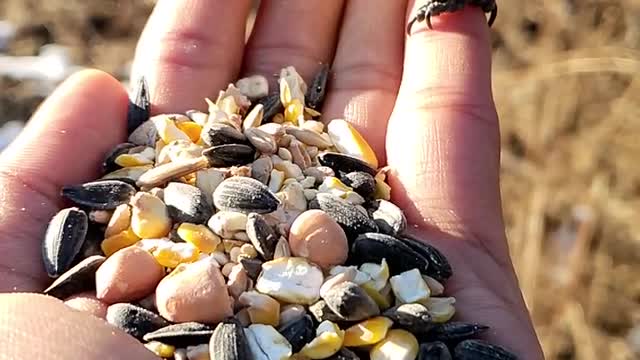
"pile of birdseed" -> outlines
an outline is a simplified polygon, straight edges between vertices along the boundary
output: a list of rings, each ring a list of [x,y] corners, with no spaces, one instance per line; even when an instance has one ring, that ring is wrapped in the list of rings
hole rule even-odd
[[[386,359],[390,360],[439,359],[517,359],[504,348],[474,338],[488,326],[450,321],[455,313],[455,298],[445,296],[444,282],[453,274],[448,261],[436,248],[405,235],[406,221],[403,211],[390,201],[390,187],[371,147],[349,123],[337,118],[326,125],[318,121],[330,70],[323,65],[309,87],[292,66],[281,70],[278,90],[270,94],[267,79],[259,75],[241,79],[221,92],[215,102],[207,99],[209,111],[150,116],[147,88],[142,79],[128,114],[129,139],[108,153],[103,164],[105,175],[93,182],[63,187],[61,195],[75,205],[58,212],[50,223],[43,244],[44,266],[54,281],[43,293],[62,299],[71,307],[94,314],[138,339],[160,358],[182,360]]]

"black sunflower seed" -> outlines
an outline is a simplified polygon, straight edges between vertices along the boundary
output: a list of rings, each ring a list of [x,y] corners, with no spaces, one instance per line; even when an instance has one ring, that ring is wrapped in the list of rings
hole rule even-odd
[[[273,229],[267,222],[262,215],[256,213],[252,213],[248,215],[246,227],[246,233],[257,252],[267,261],[273,260],[274,253],[279,237]]]
[[[222,145],[214,146],[203,151],[202,155],[206,156],[212,167],[224,167],[245,165],[253,161],[255,157],[255,149],[247,145],[239,144],[228,144]]]
[[[281,102],[280,97],[279,91],[274,93],[273,93],[262,98],[258,100],[255,104],[262,104],[264,109],[263,116],[263,123],[269,122],[275,115],[284,111],[284,108]]]
[[[95,273],[97,269],[104,261],[106,257],[100,256],[92,256],[85,259],[67,271],[55,280],[48,288],[43,291],[44,294],[52,296],[62,300],[79,293],[91,290],[95,290]]]
[[[417,268],[422,274],[426,274],[430,265],[428,260],[423,256],[400,240],[394,237],[388,235],[376,233],[366,233],[357,237],[352,246],[348,262],[352,264],[360,265],[367,262],[374,263],[380,263],[385,258],[390,268],[390,272],[394,275]]]
[[[316,336],[313,321],[309,315],[305,315],[295,320],[287,323],[277,329],[279,333],[287,339],[291,345],[294,353],[299,352],[305,345],[313,340]]]
[[[168,208],[170,216],[177,222],[185,222],[199,224],[204,224],[212,215],[213,211],[206,198],[206,195],[197,187],[185,183],[170,182],[164,189],[164,201]]]
[[[209,344],[210,358],[218,360],[252,360],[252,355],[248,343],[248,341],[242,327],[236,320],[230,319],[222,322],[216,327],[211,337]]]
[[[418,356],[417,360],[452,360],[450,352],[448,348],[444,343],[440,342],[433,342],[429,343],[425,343],[420,345]]]
[[[447,322],[449,323],[438,324],[427,332],[426,337],[429,341],[440,341],[448,343],[454,343],[473,338],[489,329],[489,327],[484,325],[471,323],[455,322]]]
[[[372,198],[374,193],[376,189],[376,184],[373,176],[369,173],[360,171],[343,174],[340,178],[344,184],[352,188],[357,193],[364,197],[366,199]]]
[[[121,329],[130,335],[142,341],[144,335],[157,330],[168,325],[168,321],[154,313],[141,307],[126,303],[117,303],[108,307],[106,318],[107,322]]]
[[[517,360],[518,357],[503,347],[480,340],[465,340],[457,345],[454,350],[454,358],[462,360]]]
[[[329,75],[329,65],[323,64],[318,72],[315,76],[308,88],[307,92],[305,96],[305,102],[306,106],[315,110],[320,111],[324,102],[327,86]]]
[[[143,336],[143,341],[160,341],[160,342],[175,346],[182,347],[206,343],[210,338],[214,331],[214,328],[205,324],[194,322],[184,322],[186,323],[181,323],[169,325],[148,333]]]
[[[379,314],[380,310],[375,302],[361,287],[354,283],[347,281],[336,285],[327,291],[323,298],[329,308],[342,319],[348,321],[357,321],[364,320]]]
[[[379,227],[365,214],[359,210],[354,205],[343,199],[334,195],[327,193],[319,193],[316,197],[319,208],[325,212],[341,226],[350,240],[352,240],[361,234],[369,232],[377,232]]]
[[[415,334],[424,333],[433,327],[432,317],[426,307],[420,304],[415,303],[411,304],[403,304],[386,310],[383,314],[385,316],[392,320],[396,326],[406,329]]]
[[[373,176],[376,176],[376,170],[372,168],[365,162],[355,157],[339,153],[331,152],[325,152],[318,155],[318,160],[321,165],[331,168],[336,174],[345,173],[345,174],[353,172],[365,172]]]
[[[130,134],[143,123],[150,119],[150,100],[147,82],[144,77],[141,77],[134,90],[134,100],[129,102],[127,117],[127,128],[128,134]]]
[[[61,275],[71,267],[76,256],[82,247],[86,237],[88,226],[88,217],[85,212],[77,208],[68,208],[60,211],[54,216],[48,226],[42,245],[42,253],[45,269],[49,276],[55,278]]]
[[[228,124],[214,122],[206,125],[202,131],[201,137],[203,142],[209,146],[214,146],[232,144],[241,144],[248,145],[247,139],[243,133]]]
[[[430,276],[439,281],[442,282],[451,277],[453,273],[450,263],[444,255],[436,248],[424,242],[407,236],[399,237],[399,239],[407,245],[420,254],[429,261],[429,269],[426,270],[425,275]]]
[[[268,188],[268,187],[257,180],[246,177],[230,177],[222,182],[216,189],[213,195],[214,205],[218,210],[248,213],[253,212],[261,214],[269,213],[276,210],[280,202]]]
[[[123,181],[117,180],[100,180],[83,184],[64,186],[62,190],[62,196],[81,206],[91,209],[107,210],[111,210],[124,203],[127,203],[131,197],[136,193],[135,187]]]

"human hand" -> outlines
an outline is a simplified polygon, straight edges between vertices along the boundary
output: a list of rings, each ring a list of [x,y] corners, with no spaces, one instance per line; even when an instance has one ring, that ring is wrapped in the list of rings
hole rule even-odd
[[[285,65],[293,65],[308,80],[321,62],[332,63],[333,76],[323,112],[325,120],[340,117],[352,122],[371,143],[381,162],[390,165],[394,201],[404,208],[415,235],[439,247],[451,261],[455,275],[446,283],[449,295],[456,297],[460,319],[491,325],[487,338],[514,351],[525,359],[541,359],[542,355],[515,277],[508,251],[501,214],[499,186],[499,138],[498,121],[491,93],[491,58],[486,20],[477,8],[434,18],[432,32],[418,24],[409,38],[405,32],[406,21],[419,5],[403,0],[353,0],[263,1],[253,37],[244,47],[245,19],[252,1],[246,0],[160,0],[143,34],[136,56],[134,73],[148,76],[155,113],[179,112],[203,106],[203,97],[211,97],[239,76],[257,73],[269,76]],[[127,96],[123,88],[107,74],[85,71],[72,77],[53,94],[38,111],[24,132],[0,157],[0,219],[0,291],[40,291],[49,283],[40,261],[40,242],[47,222],[60,206],[59,189],[65,184],[87,181],[96,177],[103,154],[125,137]],[[35,295],[0,295],[1,354],[10,358],[136,358],[154,358],[140,344],[98,320],[68,309],[58,301]]]

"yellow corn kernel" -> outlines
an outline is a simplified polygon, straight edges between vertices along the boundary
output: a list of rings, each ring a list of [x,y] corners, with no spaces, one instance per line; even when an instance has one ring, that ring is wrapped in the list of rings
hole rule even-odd
[[[202,126],[194,122],[186,121],[178,124],[177,125],[178,129],[180,130],[187,135],[192,142],[196,143],[200,138],[201,133],[202,129]]]
[[[431,316],[432,316],[432,321],[436,323],[444,323],[450,320],[455,314],[455,309],[454,305],[456,301],[454,297],[431,297],[423,301],[420,301],[421,304],[427,307]]]
[[[399,329],[389,330],[385,339],[384,339],[372,348],[370,352],[370,360],[413,360],[417,357],[419,346],[418,342],[414,335],[407,331]]]
[[[215,234],[206,226],[202,225],[187,223],[183,223],[178,227],[177,232],[178,236],[187,242],[192,244],[202,252],[207,253],[213,253],[221,242],[220,237]]]
[[[262,324],[274,326],[278,326],[280,319],[280,303],[269,296],[255,291],[248,291],[241,294],[238,300],[241,305],[248,306],[247,311],[252,324]]]
[[[138,192],[131,200],[132,210],[131,223],[131,227],[135,234],[140,238],[158,238],[166,236],[171,231],[171,220],[169,216],[167,207],[162,200],[157,197],[145,192]]]
[[[122,167],[133,167],[138,166],[149,165],[153,164],[153,162],[141,154],[121,154],[115,159],[115,163]]]
[[[128,229],[103,240],[101,244],[101,248],[105,255],[109,256],[119,250],[135,244],[140,238],[130,229]]]
[[[301,349],[300,354],[312,359],[325,359],[335,354],[342,348],[345,336],[344,331],[340,330],[337,325],[329,321],[324,321],[317,327],[317,336],[310,342]]]
[[[161,116],[157,116],[152,119],[158,132],[158,136],[167,144],[173,141],[178,140],[183,140],[190,141],[190,138],[182,131],[178,128],[173,120],[169,116],[163,115]]]
[[[344,198],[347,194],[353,190],[352,188],[346,185],[341,181],[338,178],[331,176],[325,178],[321,185],[317,188],[319,192],[324,192],[331,193],[337,196]]]
[[[127,178],[136,181],[145,173],[153,167],[152,165],[142,165],[144,166],[128,167],[116,170],[103,176],[102,179]]]
[[[378,160],[373,150],[358,131],[350,124],[346,121],[342,119],[334,119],[327,125],[327,131],[332,141],[339,152],[356,157],[366,162],[376,170],[378,166]]]
[[[128,204],[120,204],[114,211],[105,230],[105,238],[108,238],[121,232],[127,230],[130,226],[131,214],[131,210]]]
[[[345,331],[345,334],[343,346],[350,347],[354,347],[372,345],[377,343],[385,338],[389,329],[393,326],[393,321],[386,317],[378,316],[352,326]]]
[[[284,118],[285,122],[290,122],[297,126],[299,125],[298,121],[299,117],[303,114],[304,108],[301,102],[297,99],[293,99],[286,107],[284,113]]]
[[[177,267],[179,264],[193,262],[199,259],[199,252],[196,247],[189,243],[173,243],[169,246],[162,246],[152,251],[152,254],[158,263],[164,267],[173,268]]]
[[[286,108],[292,101],[292,95],[291,90],[288,83],[283,79],[282,78],[279,82],[280,90],[280,98],[282,105]]]
[[[386,294],[382,294],[380,290],[376,289],[373,281],[369,281],[361,285],[361,286],[370,297],[375,301],[379,308],[386,309],[390,307],[392,299],[391,297],[391,293],[387,292]]]
[[[146,347],[146,348],[158,356],[164,358],[169,358],[173,357],[175,351],[175,347],[171,345],[166,344],[156,341],[152,341],[143,345]]]
[[[158,239],[142,239],[136,242],[134,245],[141,248],[146,251],[152,252],[159,248],[164,247],[170,247],[173,242],[167,238],[162,238]]]

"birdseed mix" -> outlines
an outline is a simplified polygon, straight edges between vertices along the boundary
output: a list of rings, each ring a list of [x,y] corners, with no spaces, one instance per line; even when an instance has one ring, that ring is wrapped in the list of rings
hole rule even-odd
[[[163,114],[150,117],[147,85],[141,80],[128,113],[129,141],[118,145],[104,157],[104,176],[92,182],[64,186],[62,196],[74,205],[57,213],[50,222],[42,246],[45,269],[54,282],[43,293],[66,301],[69,306],[92,312],[140,341],[160,358],[182,360],[386,359],[390,360],[439,359],[517,359],[507,349],[475,338],[489,327],[479,324],[454,321],[456,298],[446,296],[445,281],[454,274],[445,256],[432,246],[406,235],[407,222],[401,209],[390,201],[390,187],[374,153],[361,134],[345,120],[335,118],[326,125],[318,120],[330,72],[322,65],[310,85],[291,66],[281,70],[276,91],[270,91],[266,77],[250,76],[228,86],[214,101],[207,99],[208,112],[189,111],[184,114]],[[105,309],[83,305],[98,301],[109,306]]]

